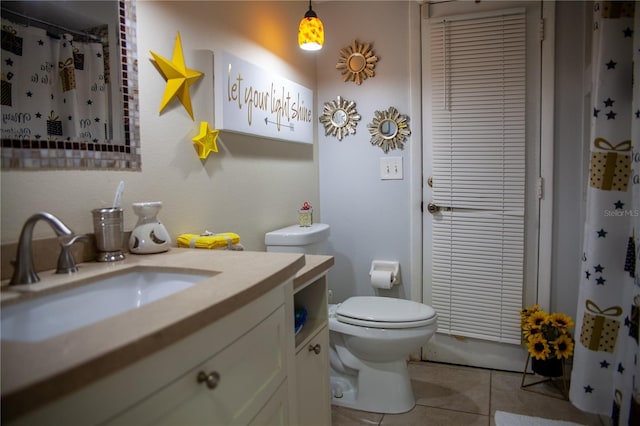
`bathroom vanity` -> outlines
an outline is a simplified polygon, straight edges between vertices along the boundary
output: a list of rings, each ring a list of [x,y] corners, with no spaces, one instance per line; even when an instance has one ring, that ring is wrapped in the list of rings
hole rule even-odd
[[[203,424],[326,425],[331,423],[329,382],[326,272],[333,264],[333,257],[282,253],[245,252],[173,249],[166,253],[144,256],[129,255],[124,261],[111,264],[84,263],[74,276],[58,276],[45,272],[40,274],[42,281],[21,292],[3,286],[3,306],[50,291],[71,281],[78,285],[92,281],[96,276],[115,274],[131,268],[172,268],[176,270],[207,272],[211,275],[196,285],[135,309],[65,333],[34,342],[2,341],[2,424],[38,424],[173,425]],[[294,334],[294,306],[304,306],[308,313],[306,323],[298,334]]]

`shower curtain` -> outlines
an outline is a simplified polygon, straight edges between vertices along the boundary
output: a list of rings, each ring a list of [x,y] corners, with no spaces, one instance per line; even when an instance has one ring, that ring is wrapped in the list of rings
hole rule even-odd
[[[640,245],[640,81],[640,6],[631,1],[617,2],[594,2],[594,24],[593,28],[590,145],[590,167],[586,197],[586,216],[580,288],[578,298],[575,353],[571,378],[570,399],[575,406],[585,411],[610,416],[614,425],[640,425],[638,406],[640,398],[640,364],[638,358],[640,299],[640,270],[637,265]]]
[[[103,44],[74,41],[72,35],[51,36],[45,29],[17,24],[2,18],[1,73],[2,139],[56,141],[83,141],[102,142],[109,139],[109,91],[105,76]]]

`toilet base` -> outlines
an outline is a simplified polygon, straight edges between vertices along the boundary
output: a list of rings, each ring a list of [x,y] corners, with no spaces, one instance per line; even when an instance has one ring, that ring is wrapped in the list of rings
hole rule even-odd
[[[332,404],[358,410],[378,413],[397,414],[409,411],[415,406],[415,400],[408,373],[406,361],[400,360],[384,363],[362,362],[356,376],[340,373],[331,368],[331,375],[330,379],[332,394]]]

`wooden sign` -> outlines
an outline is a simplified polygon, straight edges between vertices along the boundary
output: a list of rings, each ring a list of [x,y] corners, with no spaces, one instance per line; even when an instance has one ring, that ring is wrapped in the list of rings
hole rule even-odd
[[[215,124],[216,129],[293,142],[313,144],[313,92],[308,88],[284,78],[272,75],[264,69],[249,63],[227,52],[217,51],[214,56],[215,112]]]

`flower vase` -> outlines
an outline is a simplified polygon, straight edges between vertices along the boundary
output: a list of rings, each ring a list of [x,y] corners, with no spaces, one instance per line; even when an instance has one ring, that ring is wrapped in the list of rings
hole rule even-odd
[[[531,359],[531,367],[534,373],[538,374],[545,377],[559,377],[563,376],[563,367],[562,360],[558,358],[554,357],[542,360],[537,359],[533,356]]]
[[[138,217],[138,221],[129,238],[129,249],[131,253],[140,254],[150,254],[168,251],[171,243],[171,239],[165,226],[158,220],[157,215],[162,206],[162,202],[141,202],[132,204],[134,212]]]

